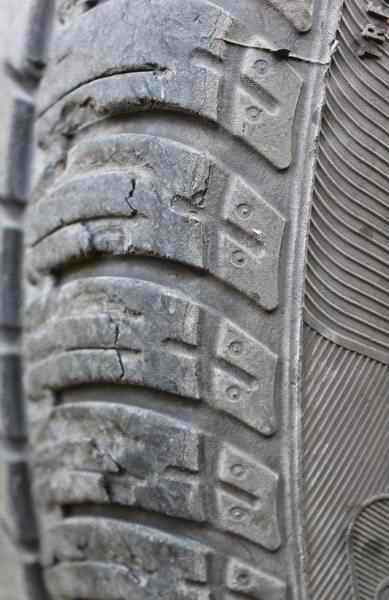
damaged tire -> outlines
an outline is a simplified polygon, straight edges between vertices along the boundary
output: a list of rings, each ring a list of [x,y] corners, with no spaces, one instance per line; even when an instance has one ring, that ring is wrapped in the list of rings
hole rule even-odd
[[[14,212],[13,237],[3,228],[3,263],[10,274],[4,285],[4,327],[15,328],[3,372],[5,439],[21,461],[24,508],[9,511],[18,543],[34,552],[35,580],[27,586],[31,598],[102,600],[202,600],[373,599],[386,588],[388,554],[385,393],[388,377],[387,169],[387,105],[385,94],[389,55],[382,32],[388,7],[368,7],[363,0],[329,3],[323,1],[199,0],[57,0],[48,26],[49,5],[36,2],[22,55],[8,65],[16,96],[4,204],[25,205],[29,178],[26,133],[35,118],[34,182],[25,215],[24,285],[25,295],[23,350],[31,456],[27,456],[22,394],[20,360],[22,345],[20,315],[11,311],[10,296],[21,291],[21,211]],[[38,520],[32,541],[26,541],[22,513]]]

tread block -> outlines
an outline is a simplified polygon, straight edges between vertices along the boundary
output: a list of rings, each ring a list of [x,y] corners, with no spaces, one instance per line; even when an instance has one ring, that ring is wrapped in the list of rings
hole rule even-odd
[[[61,289],[60,295],[53,298],[51,308],[47,306],[46,315],[50,317],[45,326],[29,337],[27,345],[30,355],[36,358],[50,355],[47,359],[30,366],[30,393],[34,398],[43,393],[43,386],[53,389],[95,381],[109,381],[119,383],[141,383],[194,398],[200,399],[198,351],[200,307],[166,292],[164,288],[132,280],[105,277],[94,280],[68,284]],[[218,339],[214,364],[213,390],[209,398],[203,398],[217,408],[225,411],[267,435],[273,434],[277,426],[273,402],[277,357],[259,342],[225,320],[222,325]],[[175,387],[164,373],[182,373]]]
[[[34,90],[38,85],[43,72],[46,60],[48,33],[52,4],[52,0],[32,0],[22,5],[18,15],[15,39],[10,56],[7,57],[7,61],[18,74],[18,78],[21,85],[29,90]]]
[[[137,104],[154,105],[164,103],[204,114],[212,118],[217,116],[219,83],[217,76],[210,77],[206,70],[191,66],[192,51],[197,48],[210,52],[217,60],[222,58],[225,45],[218,40],[229,30],[232,20],[226,12],[210,3],[191,0],[183,4],[178,0],[171,0],[145,5],[142,0],[120,0],[112,3],[103,3],[98,10],[90,11],[74,22],[74,26],[58,32],[54,40],[45,78],[41,89],[39,107],[42,112],[70,90],[102,76],[129,73],[129,78],[135,78],[135,85],[128,87],[125,95],[128,108],[132,96]],[[115,22],[115,44],[107,33],[107,22]],[[180,35],[177,35],[176,14],[180,14]],[[58,66],[60,62],[63,77],[58,78]],[[140,49],[138,40],[149,40]],[[115,94],[110,103],[115,102]],[[136,17],[136,28],[133,21]],[[123,96],[120,100],[123,105]]]
[[[237,288],[246,293],[256,300],[258,304],[269,310],[274,309],[278,304],[278,276],[281,246],[285,224],[284,218],[262,198],[248,186],[244,182],[240,177],[232,177],[231,185],[224,208],[224,217],[229,224],[246,234],[245,244],[237,244],[230,235],[221,236],[220,245],[220,251],[222,256],[230,257],[230,261],[221,267],[221,277],[232,282]]]
[[[270,371],[274,371],[276,360],[276,356],[268,350],[268,348],[231,323],[232,322],[223,319],[219,332],[219,336],[217,342],[216,355],[220,358],[254,377],[259,373],[267,372],[270,365]],[[273,378],[274,372],[270,377]]]
[[[54,593],[60,594],[62,598],[74,598],[76,594],[80,600],[88,600],[92,597],[96,600],[116,600],[120,598],[124,600],[169,600],[174,597],[178,600],[211,600],[208,590],[197,590],[192,586],[181,586],[179,590],[175,591],[169,586],[154,582],[145,587],[146,577],[140,577],[132,568],[105,562],[105,563],[86,561],[82,563],[63,564],[46,570],[46,579],[48,587]],[[166,572],[160,574],[161,577],[166,577]]]
[[[37,529],[35,519],[31,509],[32,501],[30,490],[30,478],[29,467],[26,461],[21,458],[13,457],[10,461],[7,456],[3,456],[0,465],[0,518],[4,523],[9,535],[14,542],[22,546],[25,545],[29,547],[37,541]]]
[[[54,410],[45,431],[41,435],[41,445],[35,459],[36,479],[40,491],[37,495],[43,504],[81,503],[92,500],[96,503],[115,503],[130,506],[136,506],[174,516],[202,522],[205,518],[201,482],[195,477],[200,467],[201,437],[184,424],[170,418],[145,410],[107,404],[86,403],[82,406],[70,405]]]
[[[46,390],[59,391],[68,387],[75,387],[91,383],[126,383],[139,384],[144,383],[141,376],[142,368],[142,360],[138,353],[119,353],[115,350],[78,350],[73,352],[59,354],[54,357],[41,361],[29,369],[27,374],[30,399],[36,400],[44,397]]]
[[[23,235],[20,229],[3,226],[0,233],[1,246],[0,255],[1,282],[0,287],[0,326],[12,328],[20,327],[21,286],[22,255],[23,241]]]
[[[254,462],[252,458],[230,446],[224,445],[219,458],[218,473],[219,481],[228,485],[228,491],[218,488],[216,495],[219,513],[219,522],[222,529],[236,533],[270,550],[277,550],[281,544],[281,539],[278,521],[278,490],[279,478],[277,473],[260,463]],[[231,489],[236,488],[236,495]]]
[[[267,436],[274,434],[278,427],[274,403],[277,356],[258,341],[226,320],[221,320],[215,315],[218,331],[215,348],[207,359],[211,369],[210,392],[201,387],[202,349],[200,342],[200,320],[205,311],[199,306],[161,286],[132,279],[109,277],[101,277],[67,284],[49,298],[42,298],[30,312],[48,320],[27,337],[27,349],[31,359],[28,376],[30,398],[37,399],[44,396],[45,389],[58,390],[88,383],[107,383],[144,385],[196,400],[203,400],[215,408],[231,415]]]
[[[2,354],[0,357],[0,437],[15,440],[24,440],[26,437],[26,426],[24,414],[24,402],[22,386],[22,358],[17,354]]]
[[[58,185],[34,204],[28,208],[29,226],[27,242],[32,245],[52,232],[66,225],[104,217],[110,218],[130,217],[134,215],[135,208],[130,204],[131,196],[134,192],[134,185],[143,184],[142,196],[147,196],[148,191],[142,181],[140,169],[132,174],[124,171],[93,172],[65,181]],[[44,213],[45,218],[41,219]]]
[[[110,349],[114,348],[131,350],[135,352],[141,352],[143,345],[143,339],[145,327],[144,319],[142,315],[131,318],[124,318],[120,315],[102,313],[93,316],[83,315],[68,316],[58,321],[51,320],[47,322],[45,329],[29,336],[26,345],[27,352],[30,359],[35,361],[55,351],[68,351],[80,349]]]
[[[120,598],[131,600],[161,599],[166,600],[208,600],[207,579],[207,561],[210,551],[199,543],[179,538],[147,527],[104,519],[75,518],[48,530],[45,562],[48,567],[47,576],[49,587],[56,594],[67,597],[114,599]],[[57,561],[63,563],[56,566],[49,566]]]
[[[281,0],[271,0],[271,4],[300,32],[306,32],[312,27],[312,0],[296,0],[290,1],[286,4]],[[68,25],[89,10],[108,0],[58,0],[58,5],[56,13],[58,21],[63,25]],[[258,6],[261,3],[258,1]]]
[[[4,165],[5,179],[2,185],[2,194],[6,201],[24,205],[27,200],[30,170],[30,143],[32,135],[34,112],[34,106],[31,100],[24,95],[18,92],[14,92],[10,101],[10,106],[6,108],[9,115],[9,121],[6,125],[6,130],[4,136],[7,142],[3,159]]]
[[[286,169],[292,161],[292,134],[296,108],[303,82],[295,70],[268,51],[263,50],[263,38],[254,38],[242,23],[220,8],[199,0],[178,4],[178,0],[166,0],[147,7],[132,2],[131,11],[127,6],[129,0],[123,0],[115,5],[103,6],[79,19],[72,28],[66,29],[57,36],[49,65],[47,78],[40,97],[40,109],[46,121],[44,128],[50,136],[59,123],[70,132],[84,124],[90,124],[100,119],[129,112],[159,109],[178,110],[200,115],[222,124],[234,135],[246,141],[277,169]],[[117,24],[117,40],[114,46],[104,33],[104,24],[109,9],[109,20],[124,10],[136,20],[132,28],[138,36],[153,40],[139,51],[128,42],[128,30]],[[228,50],[230,44],[243,47],[248,46],[240,73],[235,76],[233,93],[235,97],[233,115],[226,115],[222,92],[225,81],[231,77]],[[289,3],[286,12],[291,16],[300,12],[295,3]],[[171,18],[175,11],[180,15],[180,37],[176,33],[177,23]],[[56,77],[58,63],[67,75],[62,78]],[[309,9],[304,5],[303,13],[310,23]],[[168,45],[161,39],[161,31],[168,40]],[[158,23],[155,33],[149,23]],[[239,39],[233,40],[233,32],[239,32]],[[275,0],[276,8],[281,9],[281,2]]]
[[[289,21],[290,21],[297,30],[301,32],[305,32],[310,30],[312,26],[313,0],[290,0],[286,3],[282,0],[270,0],[271,4]]]
[[[271,435],[277,430],[277,424],[274,403],[274,387],[277,362],[277,356],[259,342],[234,326],[228,320],[221,323],[216,349],[216,356],[223,360],[219,367],[217,361],[213,374],[212,382],[213,392],[212,396],[215,407],[233,415],[244,423],[266,435]],[[229,366],[235,367],[232,371]]]
[[[139,408],[117,405],[93,403],[85,403],[81,405],[72,405],[56,408],[52,413],[45,429],[45,436],[41,438],[41,443],[52,443],[61,438],[67,442],[82,439],[95,438],[96,444],[101,443],[104,450],[112,446],[112,452],[103,452],[101,456],[109,459],[107,464],[113,466],[113,472],[117,472],[118,466],[131,472],[135,476],[144,476],[152,466],[157,471],[164,470],[167,466],[180,468],[194,473],[199,470],[200,442],[198,434],[192,433],[190,428],[174,419]],[[148,439],[149,454],[145,456],[141,447]],[[129,436],[135,438],[130,449],[125,441]],[[101,454],[97,453],[94,457],[93,469],[97,467],[96,461]],[[51,448],[47,458],[54,459]],[[61,451],[56,460],[61,460]],[[116,459],[111,458],[117,454]]]
[[[230,446],[224,445],[219,459],[218,476],[220,481],[229,485],[229,489],[236,488],[236,496],[232,493],[221,490],[217,491],[220,524],[226,531],[232,531],[265,547],[274,550],[280,546],[281,540],[278,522],[277,506],[279,477],[274,471],[262,464],[254,461],[250,457]],[[239,496],[239,491],[246,492],[249,496]]]
[[[69,164],[62,183],[32,206],[28,214],[31,222],[29,265],[31,271],[45,273],[61,269],[64,265],[98,255],[129,256],[133,255],[154,256],[176,261],[207,271],[248,296],[266,310],[274,310],[278,304],[278,276],[281,247],[285,224],[284,218],[238,177],[225,173],[206,155],[190,151],[180,144],[139,135],[127,136],[122,134],[82,144],[70,153]],[[165,172],[171,168],[172,163],[176,165],[175,178],[166,178]],[[49,216],[43,221],[41,217],[43,212]]]
[[[268,511],[275,526],[278,520],[277,515],[277,507],[278,485],[279,477],[273,470],[261,463],[253,460],[251,457],[231,446],[224,444],[219,460],[219,466],[218,470],[219,480],[247,493],[260,500],[264,509]]]
[[[51,195],[37,202],[30,210],[33,233],[29,242],[37,244],[31,251],[30,269],[45,272],[61,267],[64,263],[99,254],[118,255],[147,255],[170,259],[205,269],[203,225],[194,214],[182,215],[173,210],[171,205],[177,196],[189,197],[207,193],[207,181],[211,164],[205,155],[188,151],[184,147],[151,137],[118,135],[76,147],[69,157],[69,166],[64,183],[55,189]],[[167,178],[166,173],[173,163],[177,165],[174,178]],[[48,210],[49,217],[44,226],[40,216],[43,210]],[[93,168],[93,172],[84,174],[88,168]],[[197,180],[193,189],[193,179]]]
[[[60,270],[63,265],[78,262],[86,258],[100,255],[123,256],[143,255],[154,256],[174,260],[200,268],[204,266],[202,253],[203,243],[203,234],[202,225],[195,219],[169,218],[168,223],[162,218],[160,222],[160,235],[154,235],[159,210],[154,210],[151,215],[137,214],[127,220],[118,218],[110,219],[105,219],[73,224],[53,233],[50,237],[43,240],[34,248],[30,251],[31,257],[29,266],[31,270],[44,273]],[[168,239],[174,239],[178,242],[176,247],[169,243]],[[154,201],[154,209],[158,208]],[[154,200],[159,201],[155,194]]]
[[[253,48],[247,50],[242,64],[241,77],[241,86],[237,95],[235,107],[235,133],[242,137],[262,154],[277,168],[284,169],[290,165],[292,160],[292,138],[294,117],[303,82],[301,78],[287,62],[279,60],[270,52]],[[249,41],[253,45],[261,46],[261,40],[253,40]]]
[[[90,298],[90,303],[80,305],[89,314],[82,328],[77,328],[77,320],[72,322],[62,340],[58,340],[58,322],[55,318],[44,331],[33,335],[30,352],[39,346],[41,351],[51,356],[32,365],[29,371],[29,390],[32,398],[38,398],[46,388],[57,389],[92,382],[130,383],[148,385],[155,388],[196,399],[200,398],[198,375],[198,358],[196,354],[197,331],[200,311],[197,306],[156,286],[139,281],[130,281],[119,278],[100,278],[94,288],[89,282],[73,304],[73,309],[81,320],[84,315],[76,312],[76,307]],[[106,305],[109,319],[100,316]],[[69,323],[66,318],[60,329],[66,329]],[[77,293],[79,287],[70,289]],[[105,325],[100,332],[101,321]],[[122,320],[122,314],[129,316]],[[60,317],[61,311],[54,316]],[[95,295],[100,288],[100,295]],[[88,322],[90,327],[84,328]]]
[[[259,499],[252,502],[242,499],[231,493],[219,490],[216,492],[219,518],[219,524],[221,529],[234,533],[242,537],[252,541],[270,550],[278,550],[281,544],[277,522],[273,519],[269,522],[269,512]]]
[[[274,576],[268,574],[252,567],[236,559],[231,559],[228,563],[226,581],[227,588],[237,594],[243,594],[245,598],[252,598],[255,600],[286,600],[286,583]]]

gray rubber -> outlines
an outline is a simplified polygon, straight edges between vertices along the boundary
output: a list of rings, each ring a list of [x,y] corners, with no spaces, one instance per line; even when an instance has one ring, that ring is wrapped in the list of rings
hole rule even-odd
[[[16,532],[33,531],[22,520],[33,515],[27,468],[32,472],[34,503],[39,520],[33,543],[43,569],[46,591],[53,600],[323,600],[382,599],[387,592],[386,469],[387,429],[385,392],[387,379],[386,162],[387,141],[385,83],[388,56],[382,27],[389,7],[365,5],[364,1],[256,0],[67,0],[55,3],[47,67],[36,95],[37,68],[42,71],[48,34],[48,7],[38,3],[42,21],[29,30],[38,32],[39,48],[29,44],[34,70],[17,57],[8,67],[13,82],[36,100],[36,144],[33,169],[34,187],[26,215],[24,352],[31,458],[27,466],[20,358],[2,369],[7,444],[17,435],[23,442],[21,474],[24,507],[16,508]],[[20,290],[21,218],[17,228],[4,234],[3,263],[8,274],[2,308],[8,328],[17,320],[16,301]],[[3,201],[26,202],[26,146],[14,133],[9,162],[13,184]],[[24,102],[21,109],[31,124],[32,110]],[[20,132],[25,118],[15,111]],[[30,587],[33,600],[45,595]]]

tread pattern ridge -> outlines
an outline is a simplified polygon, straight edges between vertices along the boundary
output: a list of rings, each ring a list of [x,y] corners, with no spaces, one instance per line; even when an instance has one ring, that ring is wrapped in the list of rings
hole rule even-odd
[[[348,350],[331,342],[309,327],[305,326],[304,402],[303,419],[304,452],[303,464],[307,566],[310,593],[312,597],[328,600],[335,597],[350,600],[353,596],[347,554],[347,538],[345,534],[354,507],[362,503],[368,496],[381,493],[387,486],[388,434],[386,425],[389,414],[386,398],[389,381],[388,368],[375,360]]]
[[[378,61],[364,61],[357,54],[356,49],[360,33],[368,19],[363,1],[347,0],[344,5],[338,36],[339,43],[329,70],[315,178],[308,250],[306,280],[305,320],[326,337],[350,349],[370,356],[384,363],[389,364],[389,314],[388,310],[389,274],[387,257],[388,233],[385,227],[389,216],[389,204],[387,192],[388,174],[388,160],[386,149],[389,142],[389,134],[386,127],[387,111],[383,98],[388,74],[386,54]]]
[[[350,577],[347,532],[354,508],[360,506],[371,496],[382,494],[388,486],[388,404],[386,400],[389,374],[389,317],[388,222],[389,212],[387,147],[389,142],[387,103],[384,99],[388,78],[388,52],[384,43],[381,57],[370,60],[358,53],[362,31],[370,20],[364,0],[345,0],[338,30],[338,45],[330,63],[318,146],[306,267],[303,408],[303,460],[304,525],[307,562],[307,581],[310,597],[325,600],[354,598],[354,587],[362,586],[357,598],[377,598],[371,587],[371,558],[353,548],[354,567]],[[366,511],[360,518],[367,536],[372,525]]]

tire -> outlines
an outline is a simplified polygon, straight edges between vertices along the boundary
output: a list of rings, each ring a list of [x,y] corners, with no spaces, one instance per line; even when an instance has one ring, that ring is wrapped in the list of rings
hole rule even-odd
[[[9,65],[11,79],[22,98],[32,93],[35,102],[36,144],[32,169],[34,184],[25,219],[25,308],[23,349],[31,456],[26,448],[19,349],[10,360],[12,344],[21,347],[20,318],[9,313],[11,294],[21,294],[21,212],[12,235],[3,230],[4,298],[3,336],[9,347],[2,366],[6,443],[22,466],[23,506],[9,511],[18,544],[34,554],[34,582],[27,585],[31,599],[76,600],[316,600],[384,598],[389,586],[387,439],[388,329],[387,198],[387,83],[389,56],[383,28],[389,7],[368,7],[363,0],[327,2],[265,0],[59,0],[51,12],[48,4],[36,3],[23,56]],[[3,205],[25,203],[28,157],[22,123],[32,124],[31,102],[20,101],[15,112],[10,146],[8,188]],[[38,517],[36,532],[22,520],[32,521]],[[52,11],[51,36],[48,44],[48,20]],[[35,94],[41,71],[47,61],[44,76]]]

